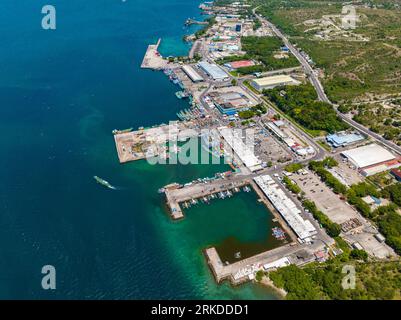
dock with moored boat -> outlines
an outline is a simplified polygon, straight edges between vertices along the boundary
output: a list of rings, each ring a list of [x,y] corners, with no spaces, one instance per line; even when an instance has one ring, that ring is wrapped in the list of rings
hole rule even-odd
[[[227,178],[214,179],[206,182],[200,182],[190,183],[183,186],[175,184],[163,188],[166,197],[167,205],[170,210],[170,215],[173,220],[178,220],[184,218],[184,214],[181,205],[185,208],[190,206],[190,205],[198,203],[198,201],[208,203],[211,199],[218,198],[222,199],[231,197],[235,193],[239,192],[242,187],[245,187],[252,182],[245,177],[233,175]],[[247,192],[247,188],[243,191]]]

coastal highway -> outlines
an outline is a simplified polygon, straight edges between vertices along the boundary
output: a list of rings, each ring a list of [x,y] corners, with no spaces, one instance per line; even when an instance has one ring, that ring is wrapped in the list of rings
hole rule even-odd
[[[319,100],[323,101],[332,105],[335,109],[338,115],[341,119],[352,127],[366,135],[372,138],[393,151],[400,155],[401,155],[401,148],[392,142],[385,139],[381,136],[377,134],[338,111],[331,101],[329,100],[319,79],[312,67],[303,55],[299,51],[298,49],[293,46],[285,35],[273,24],[258,14],[256,14],[257,7],[253,9],[254,15],[261,21],[265,23],[270,27],[277,37],[281,38],[283,42],[302,65],[313,86],[314,86],[318,96]]]

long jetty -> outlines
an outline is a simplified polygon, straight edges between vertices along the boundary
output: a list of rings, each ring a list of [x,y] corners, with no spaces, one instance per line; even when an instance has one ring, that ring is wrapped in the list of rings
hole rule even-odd
[[[287,258],[290,263],[300,266],[315,260],[314,252],[321,250],[326,246],[323,243],[317,242],[310,246],[303,244],[302,245],[296,242],[291,243],[271,250],[269,250],[256,255],[231,264],[225,264],[220,258],[217,251],[214,247],[207,248],[204,252],[209,266],[218,284],[226,280],[230,281],[232,285],[237,285],[252,280],[258,270],[264,270],[264,265],[277,261],[283,258]]]

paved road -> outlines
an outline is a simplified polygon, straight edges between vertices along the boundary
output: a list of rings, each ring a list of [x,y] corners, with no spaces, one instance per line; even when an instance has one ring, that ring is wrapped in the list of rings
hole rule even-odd
[[[307,60],[301,54],[298,49],[293,46],[285,35],[274,25],[261,16],[255,13],[258,8],[254,8],[253,12],[258,18],[260,20],[266,23],[273,31],[278,37],[282,39],[283,43],[288,47],[292,54],[296,57],[303,67],[311,82],[314,86],[320,100],[328,103],[335,107],[331,101],[328,98],[324,91],[324,89],[317,75]],[[375,133],[353,120],[348,118],[343,114],[337,111],[338,116],[345,122],[357,130],[361,132],[379,142],[393,151],[401,155],[401,148],[392,142],[385,139],[381,136]]]

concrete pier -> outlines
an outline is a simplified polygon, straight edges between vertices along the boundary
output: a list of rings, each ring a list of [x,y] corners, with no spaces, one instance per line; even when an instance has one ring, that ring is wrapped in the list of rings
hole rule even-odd
[[[156,70],[160,70],[164,68],[165,68],[168,63],[160,54],[158,51],[158,47],[160,46],[161,40],[160,38],[157,43],[154,45],[149,45],[146,52],[145,56],[141,65],[141,68],[151,69]]]
[[[219,257],[218,253],[214,247],[208,248],[204,251],[208,264],[214,276],[217,283],[227,280],[233,285],[237,285],[254,279],[256,272],[260,270],[264,270],[264,265],[270,263],[277,261],[285,257],[293,264],[300,266],[310,262],[315,261],[314,253],[325,248],[325,244],[321,242],[316,242],[311,245],[292,243],[275,249],[266,251],[243,260],[230,264],[224,264]]]
[[[165,193],[167,204],[170,210],[172,219],[176,220],[184,218],[184,215],[182,210],[180,204],[181,203],[201,198],[224,191],[232,190],[237,187],[238,188],[242,187],[251,183],[251,180],[247,179],[243,177],[237,177],[233,179],[219,179],[206,183],[196,183],[183,187],[178,187],[175,183],[175,185],[165,187]]]
[[[171,139],[186,139],[198,135],[198,132],[192,128],[193,126],[191,122],[172,122],[168,125],[162,125],[149,128],[144,128],[134,131],[119,133],[114,133],[114,138],[117,152],[120,163],[124,163],[144,159],[154,156],[167,156],[167,149],[165,145]]]

